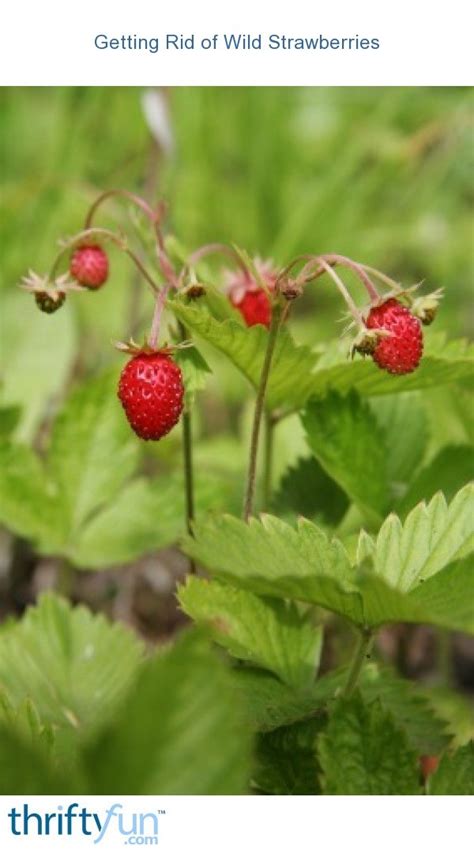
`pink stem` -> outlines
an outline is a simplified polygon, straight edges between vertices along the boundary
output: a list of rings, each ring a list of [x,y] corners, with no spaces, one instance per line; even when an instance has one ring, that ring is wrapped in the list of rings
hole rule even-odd
[[[211,243],[203,246],[193,252],[189,257],[180,275],[180,283],[181,285],[185,275],[191,266],[195,265],[203,258],[211,254],[218,253],[225,255],[235,261],[242,270],[248,280],[251,278],[250,272],[240,256],[232,247],[219,243]]]
[[[318,257],[318,261],[324,269],[333,280],[341,293],[348,306],[350,312],[354,318],[359,327],[362,323],[362,319],[357,307],[344,284],[331,266],[322,257]]]
[[[163,310],[169,290],[171,286],[170,284],[166,284],[156,296],[154,313],[148,343],[153,349],[157,348],[159,338],[161,322]]]
[[[356,262],[344,256],[336,254],[324,254],[314,259],[327,271],[322,262],[323,261],[332,266],[337,265],[343,266],[355,273],[365,286],[372,302],[378,302],[380,298],[379,294],[373,283],[362,266]],[[314,278],[319,274],[317,269]]]

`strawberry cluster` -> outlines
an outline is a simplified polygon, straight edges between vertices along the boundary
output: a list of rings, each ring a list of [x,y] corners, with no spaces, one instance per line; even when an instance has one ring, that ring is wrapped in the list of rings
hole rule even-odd
[[[172,356],[175,347],[158,347],[161,312],[170,289],[179,288],[183,298],[197,298],[205,293],[205,288],[197,281],[191,259],[178,275],[168,257],[158,223],[163,210],[152,210],[145,201],[125,191],[107,191],[95,202],[86,219],[84,230],[63,245],[48,276],[40,276],[32,272],[23,281],[23,287],[32,292],[39,309],[46,313],[54,313],[63,305],[69,291],[99,290],[109,277],[109,258],[101,244],[106,238],[128,254],[151,286],[155,297],[155,314],[149,341],[141,347],[133,343],[117,345],[132,356],[120,374],[118,396],[132,429],[142,439],[156,441],[167,435],[180,419],[184,404],[184,390],[182,371]],[[371,356],[377,367],[397,375],[407,374],[418,368],[423,350],[422,324],[431,324],[437,310],[440,292],[414,298],[411,293],[416,287],[404,291],[395,283],[391,293],[381,297],[361,265],[340,255],[299,256],[280,273],[269,261],[250,260],[240,252],[218,244],[209,244],[194,252],[195,262],[216,249],[234,257],[238,264],[236,271],[226,273],[225,279],[227,298],[248,327],[259,325],[269,329],[274,315],[276,335],[278,318],[287,315],[287,309],[282,314],[282,304],[295,300],[303,293],[305,285],[322,274],[329,273],[346,301],[359,331],[351,350]],[[158,259],[165,286],[157,285],[121,236],[106,229],[92,227],[92,216],[100,203],[113,194],[124,195],[148,215],[158,240]],[[367,312],[360,312],[344,284],[334,271],[336,263],[348,267],[365,283],[372,304]],[[289,278],[290,271],[302,258],[307,263],[296,278]],[[68,272],[57,277],[56,272],[65,253],[68,257]],[[371,270],[385,281],[392,281],[376,270]]]

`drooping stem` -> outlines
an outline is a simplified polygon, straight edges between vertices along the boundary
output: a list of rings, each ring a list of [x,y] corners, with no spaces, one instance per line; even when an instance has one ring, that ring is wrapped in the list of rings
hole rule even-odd
[[[183,413],[183,448],[185,481],[186,511],[186,526],[189,534],[193,535],[192,525],[195,516],[194,501],[194,486],[193,469],[192,446],[192,431],[191,414],[188,408]]]
[[[266,393],[274,352],[279,330],[289,305],[284,307],[279,299],[273,306],[271,323],[269,331],[267,344],[255,405],[251,436],[249,460],[243,508],[243,519],[247,522],[253,511],[256,480],[256,474],[259,440],[262,417],[264,410]]]
[[[251,278],[250,272],[240,255],[233,247],[220,243],[211,243],[203,246],[193,252],[188,258],[180,274],[179,283],[182,284],[190,268],[206,257],[212,254],[221,254],[226,256],[233,260],[241,269],[247,279]]]
[[[329,263],[327,263],[324,259],[320,258],[319,261],[321,265],[335,283],[344,299],[357,325],[360,326],[362,322],[360,313],[356,305],[349,292],[340,278]]]
[[[149,345],[154,349],[157,348],[159,337],[163,311],[170,285],[166,285],[156,294],[155,301],[155,305],[150,333],[148,341]]]
[[[100,206],[105,202],[111,198],[116,197],[124,198],[139,207],[152,224],[156,233],[163,218],[165,211],[165,204],[162,202],[155,211],[142,197],[123,189],[111,189],[101,194],[90,207],[85,220],[85,229],[89,229],[92,225],[95,214]]]
[[[273,457],[274,441],[274,431],[276,423],[272,413],[270,412],[265,412],[265,425],[264,448],[263,494],[263,509],[268,511],[272,490]]]
[[[129,248],[124,238],[108,229],[91,227],[80,232],[65,243],[57,254],[50,271],[49,278],[53,281],[59,265],[66,254],[89,238],[100,238],[107,239],[128,255],[155,294],[159,292],[159,287],[136,254]]]
[[[156,240],[157,255],[161,270],[167,282],[177,287],[177,277],[175,271],[166,251],[163,235],[161,228],[161,223],[166,212],[166,205],[162,200],[155,210],[146,200],[142,197],[123,189],[113,189],[103,193],[98,197],[89,210],[85,222],[85,228],[90,229],[94,216],[98,209],[104,202],[113,197],[119,197],[124,198],[137,206],[145,215],[151,224],[153,229]]]
[[[372,645],[373,637],[373,632],[367,629],[362,629],[360,635],[358,643],[350,666],[346,683],[342,691],[343,697],[349,697],[355,689],[364,663]]]
[[[380,297],[378,292],[363,266],[355,261],[342,255],[334,254],[324,254],[317,259],[324,265],[322,262],[324,261],[331,266],[337,265],[345,267],[351,270],[359,278],[366,288],[367,291],[372,302],[377,302]]]
[[[359,264],[363,269],[385,284],[386,284],[392,288],[394,288],[398,291],[402,291],[404,288],[396,281],[381,271],[375,268],[369,266],[365,264]]]

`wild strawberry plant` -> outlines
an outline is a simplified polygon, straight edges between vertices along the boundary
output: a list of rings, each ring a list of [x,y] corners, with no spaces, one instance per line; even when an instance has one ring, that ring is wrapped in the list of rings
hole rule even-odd
[[[65,401],[39,447],[32,448],[14,441],[14,412],[1,411],[1,521],[16,534],[32,542],[36,553],[62,559],[66,573],[127,563],[150,552],[177,545],[189,559],[188,574],[176,591],[179,606],[194,624],[163,651],[150,653],[131,632],[51,593],[0,632],[0,738],[1,792],[362,794],[473,793],[474,751],[467,738],[456,737],[428,691],[385,666],[380,638],[387,626],[405,623],[431,625],[439,632],[474,632],[472,495],[468,438],[427,451],[430,413],[423,392],[451,384],[463,398],[472,375],[472,354],[466,344],[423,331],[435,319],[441,292],[424,296],[365,264],[334,253],[302,255],[281,267],[253,258],[236,247],[212,243],[189,253],[163,231],[165,210],[124,191],[109,191],[92,205],[81,231],[62,245],[48,275],[28,274],[23,285],[43,312],[51,315],[74,299],[101,299],[100,289],[113,287],[113,269],[122,253],[131,261],[154,298],[150,330],[144,341],[116,344],[129,360],[79,383]],[[250,383],[253,409],[248,454],[235,442],[220,468],[211,465],[217,447],[201,448],[194,422],[198,395],[212,371],[200,350],[211,361],[217,351]],[[326,346],[297,344],[292,333],[292,316],[310,288],[336,287],[348,310],[347,340]],[[148,241],[95,225],[103,203],[115,196],[132,203],[151,227],[153,249],[147,254]],[[181,421],[182,468],[159,476],[147,475],[150,447],[172,440]],[[282,469],[277,451],[283,432],[299,435],[301,454]],[[343,648],[331,667],[323,663],[328,638],[334,630]],[[356,304],[349,281],[363,283],[367,303]],[[225,270],[210,265],[217,256]]]

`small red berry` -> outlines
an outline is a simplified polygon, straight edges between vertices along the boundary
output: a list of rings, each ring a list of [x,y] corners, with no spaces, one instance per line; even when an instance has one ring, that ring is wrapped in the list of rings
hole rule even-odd
[[[366,326],[370,329],[382,329],[391,334],[379,338],[372,354],[374,360],[380,368],[384,369],[393,374],[405,374],[414,371],[420,362],[423,350],[423,340],[421,326],[419,320],[411,314],[409,310],[394,298],[390,298],[382,304],[371,309],[366,321]]]
[[[119,382],[118,395],[130,425],[137,435],[144,440],[159,440],[169,432],[179,420],[183,407],[184,389],[181,370],[165,351],[150,354],[142,353],[135,356],[128,362],[122,371]]]
[[[434,755],[422,755],[419,759],[420,768],[424,781],[437,770],[440,760],[438,756]]]
[[[262,288],[255,291],[250,290],[246,292],[239,302],[233,302],[234,306],[238,309],[244,319],[247,326],[251,326],[259,324],[269,327],[271,319],[271,304],[268,295]]]
[[[70,274],[82,285],[92,290],[100,288],[107,280],[109,268],[108,256],[100,245],[82,245],[75,250],[71,258],[70,265]]]
[[[272,307],[269,295],[254,278],[240,271],[228,276],[228,296],[232,304],[241,314],[247,326],[259,324],[269,327],[271,321]],[[274,289],[276,278],[276,274],[269,263],[256,259],[255,264],[269,291]]]

